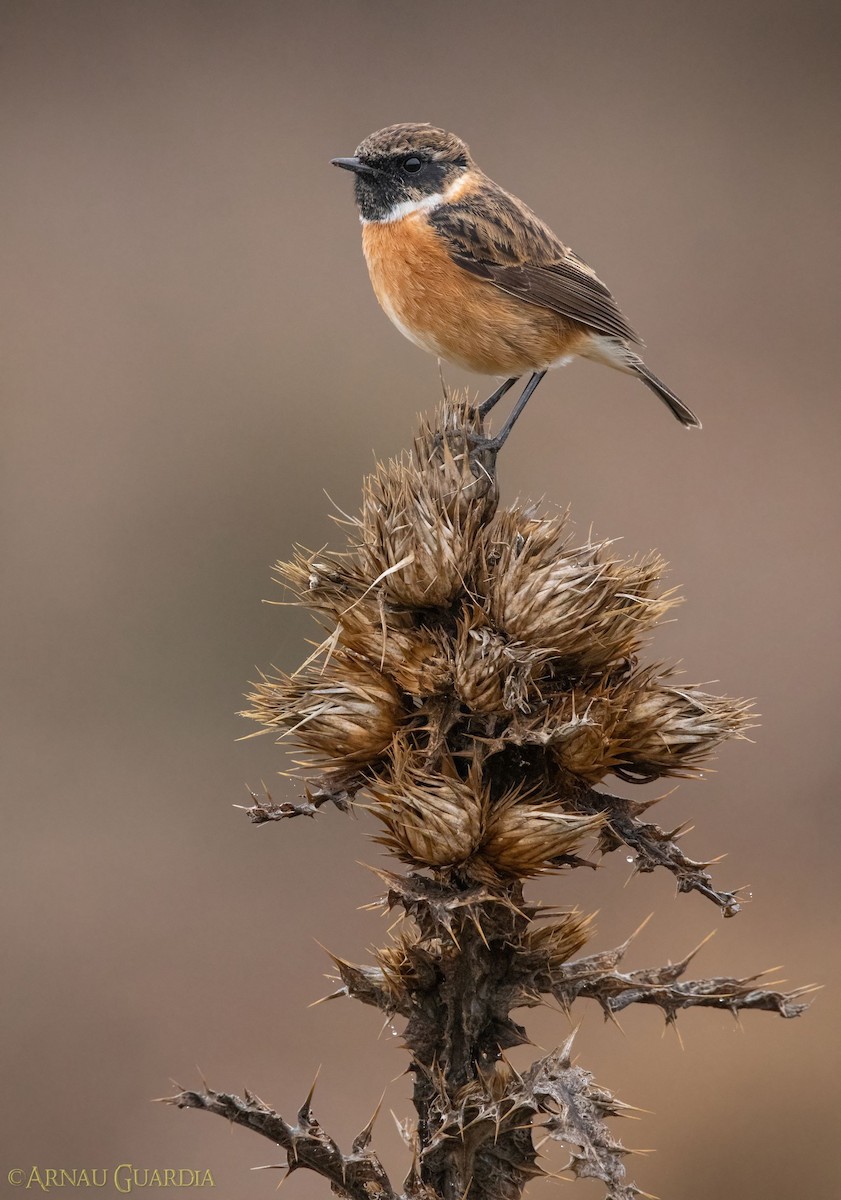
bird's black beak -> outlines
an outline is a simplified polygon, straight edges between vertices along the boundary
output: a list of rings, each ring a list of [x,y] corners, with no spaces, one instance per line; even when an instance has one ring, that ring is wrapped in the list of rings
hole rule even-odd
[[[357,157],[339,157],[331,160],[331,164],[346,170],[351,171],[358,175],[374,175],[378,173],[377,169],[365,163]]]

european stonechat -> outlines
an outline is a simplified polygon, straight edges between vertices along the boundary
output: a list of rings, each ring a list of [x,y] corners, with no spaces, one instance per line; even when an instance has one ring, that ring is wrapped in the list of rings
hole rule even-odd
[[[633,347],[642,344],[604,283],[524,203],[501,188],[476,167],[466,144],[456,136],[428,124],[393,124],[365,138],[353,157],[332,159],[332,164],[355,173],[355,193],[363,229],[363,248],[376,298],[396,327],[416,345],[470,370],[507,379],[479,409],[484,416],[524,373],[531,373],[527,385],[494,443],[499,447],[547,370],[580,355],[639,378],[664,401],[683,426],[700,428],[700,420],[648,368]]]

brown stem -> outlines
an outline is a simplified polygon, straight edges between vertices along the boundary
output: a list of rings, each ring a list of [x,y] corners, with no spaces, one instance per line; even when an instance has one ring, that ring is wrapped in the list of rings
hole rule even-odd
[[[737,891],[720,891],[714,888],[707,868],[711,863],[692,860],[686,856],[677,844],[683,830],[665,831],[655,824],[640,821],[639,815],[651,805],[647,802],[640,803],[595,790],[579,780],[570,779],[570,803],[577,811],[591,815],[603,813],[609,818],[600,839],[600,848],[604,854],[625,845],[636,851],[635,872],[648,873],[659,867],[668,870],[675,876],[679,892],[695,891],[711,900],[721,908],[725,917],[732,917],[740,912],[742,906]]]
[[[164,1101],[179,1108],[193,1108],[211,1112],[262,1135],[286,1151],[288,1172],[303,1166],[325,1177],[338,1194],[357,1200],[400,1200],[400,1194],[393,1189],[385,1171],[376,1155],[367,1150],[370,1129],[366,1127],[355,1142],[351,1155],[343,1154],[314,1118],[308,1097],[298,1114],[297,1124],[292,1125],[258,1098],[246,1091],[245,1100],[233,1094],[216,1092],[206,1087],[201,1091],[184,1090]]]

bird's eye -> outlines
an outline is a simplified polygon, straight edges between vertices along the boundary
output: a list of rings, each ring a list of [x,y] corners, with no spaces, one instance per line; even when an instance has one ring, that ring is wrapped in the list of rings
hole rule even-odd
[[[417,156],[412,155],[406,158],[403,162],[402,167],[404,171],[410,174],[414,174],[419,172],[423,164],[421,159]]]

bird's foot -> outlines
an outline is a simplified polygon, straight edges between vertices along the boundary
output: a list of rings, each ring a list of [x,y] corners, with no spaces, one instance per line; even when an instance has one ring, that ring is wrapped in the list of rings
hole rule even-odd
[[[475,429],[465,428],[460,429],[455,437],[439,430],[433,434],[432,445],[436,456],[441,455],[446,441],[450,453],[457,459],[466,453],[471,473],[479,481],[485,481],[487,488],[496,488],[496,461],[498,451],[502,443],[498,437],[492,439],[482,432],[482,420],[477,420]],[[478,415],[479,409],[472,410]]]
[[[497,455],[501,445],[498,438],[493,438],[477,433],[471,433],[466,437],[470,466],[473,475],[479,478],[483,476],[493,481],[496,476],[496,469]]]

